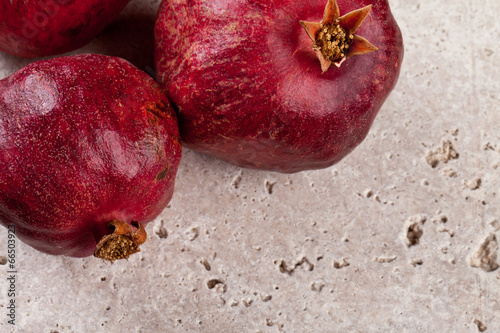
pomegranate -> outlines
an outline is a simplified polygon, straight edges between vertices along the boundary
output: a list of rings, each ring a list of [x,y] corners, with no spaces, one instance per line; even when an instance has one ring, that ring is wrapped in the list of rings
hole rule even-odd
[[[14,227],[17,236],[23,241],[38,250],[49,254],[82,257],[91,255],[110,260],[125,258],[139,250],[139,245],[147,239],[144,226],[161,212],[172,197],[175,177],[181,155],[181,148],[176,115],[159,85],[149,76],[121,58],[99,55],[86,54],[58,58],[33,63],[0,81],[0,222],[5,226]]]
[[[164,0],[160,7],[155,28],[155,64],[158,78],[178,113],[181,139],[186,148],[209,154],[239,166],[290,173],[308,169],[326,168],[339,161],[353,150],[365,138],[378,111],[395,85],[399,75],[403,54],[402,36],[386,0],[325,0],[298,1],[286,0]]]
[[[130,0],[89,0],[85,1],[65,0],[0,0],[0,51],[23,57],[35,57],[58,54],[76,49],[84,45],[94,38],[109,23],[114,19]]]

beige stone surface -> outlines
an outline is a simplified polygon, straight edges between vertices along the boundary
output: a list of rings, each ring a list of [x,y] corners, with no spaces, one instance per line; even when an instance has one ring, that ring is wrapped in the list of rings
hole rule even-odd
[[[242,169],[185,149],[177,180],[176,193],[168,208],[146,228],[151,237],[138,254],[125,261],[107,264],[93,258],[79,259],[44,255],[21,243],[17,242],[16,327],[18,332],[461,332],[500,332],[500,276],[498,250],[500,227],[500,41],[500,1],[442,1],[390,0],[392,10],[402,29],[406,50],[400,81],[379,114],[368,137],[354,152],[332,168],[289,175]],[[86,47],[71,53],[94,52],[118,55],[127,58],[146,71],[150,68],[153,39],[149,37],[159,1],[134,0],[109,28]],[[7,265],[3,265],[0,283],[0,332],[15,331],[7,322]],[[0,77],[5,77],[32,61],[0,54]],[[0,256],[7,253],[7,231],[0,228]]]

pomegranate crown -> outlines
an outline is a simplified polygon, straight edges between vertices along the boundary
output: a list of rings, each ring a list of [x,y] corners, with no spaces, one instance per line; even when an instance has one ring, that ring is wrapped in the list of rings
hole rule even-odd
[[[323,74],[333,64],[338,67],[348,58],[354,56],[369,53],[378,50],[378,48],[365,39],[355,33],[372,9],[372,4],[352,11],[340,17],[339,9],[336,0],[328,0],[324,12],[323,19],[319,22],[313,22],[299,21],[309,37],[313,42],[313,49],[319,59]]]

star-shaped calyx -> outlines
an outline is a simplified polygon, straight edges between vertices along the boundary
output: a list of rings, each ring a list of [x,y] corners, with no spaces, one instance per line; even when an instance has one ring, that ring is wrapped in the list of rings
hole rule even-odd
[[[352,11],[340,17],[339,9],[336,0],[328,0],[321,22],[311,22],[299,21],[314,44],[313,49],[320,61],[321,67],[323,73],[333,64],[339,67],[344,60],[352,56],[366,54],[377,50],[378,48],[370,43],[369,41],[355,33],[371,10],[371,5]]]

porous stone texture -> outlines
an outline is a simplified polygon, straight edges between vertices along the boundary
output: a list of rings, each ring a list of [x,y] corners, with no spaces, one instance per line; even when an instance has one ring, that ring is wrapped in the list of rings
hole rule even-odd
[[[500,332],[500,276],[497,240],[500,234],[500,51],[497,46],[500,37],[499,0],[485,0],[479,4],[465,0],[425,1],[391,0],[391,5],[405,40],[405,57],[399,82],[381,110],[366,140],[349,156],[331,168],[288,175],[239,168],[185,149],[177,180],[175,197],[157,220],[146,227],[150,238],[132,258],[110,264],[91,257],[80,259],[44,255],[17,241],[16,326],[8,324],[7,231],[0,228],[0,326],[1,332],[115,332]],[[153,23],[159,1],[132,1],[118,19],[90,44],[70,54],[93,52],[122,56],[148,72],[152,71]],[[5,77],[32,61],[0,54],[0,77]]]

